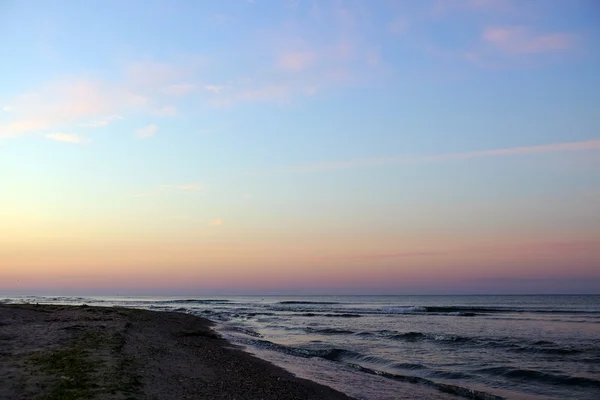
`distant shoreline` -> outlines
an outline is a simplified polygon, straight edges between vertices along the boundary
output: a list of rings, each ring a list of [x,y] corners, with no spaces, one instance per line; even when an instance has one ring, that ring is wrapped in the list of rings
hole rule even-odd
[[[274,365],[235,348],[211,329],[212,322],[203,318],[181,313],[110,307],[16,304],[0,304],[0,398],[8,400],[25,398],[40,399],[82,398],[99,399],[246,399],[351,400],[351,398],[330,388],[305,379],[301,379]]]

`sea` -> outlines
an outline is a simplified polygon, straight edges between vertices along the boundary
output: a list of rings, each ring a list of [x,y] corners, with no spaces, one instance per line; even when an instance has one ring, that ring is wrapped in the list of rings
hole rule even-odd
[[[428,398],[426,393],[450,396],[441,398],[496,399],[600,399],[600,296],[580,295],[559,295],[501,296],[484,295],[480,296],[336,296],[126,297],[0,296],[1,302],[117,306],[194,314],[214,321],[216,330],[232,343],[297,375],[332,387],[358,399],[383,400],[413,397],[405,389],[414,387],[414,398]]]

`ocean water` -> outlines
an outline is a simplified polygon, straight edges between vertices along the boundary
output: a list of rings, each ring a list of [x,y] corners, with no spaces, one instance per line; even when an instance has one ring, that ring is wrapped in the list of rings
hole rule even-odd
[[[600,296],[308,296],[151,298],[147,297],[14,297],[5,297],[2,301],[100,305],[107,306],[118,305],[158,310],[171,310],[199,315],[217,322],[217,330],[232,342],[301,376],[333,387],[359,399],[380,400],[400,398],[398,383],[414,387],[415,393],[425,388],[432,393],[450,393],[459,397],[477,399],[600,399]]]

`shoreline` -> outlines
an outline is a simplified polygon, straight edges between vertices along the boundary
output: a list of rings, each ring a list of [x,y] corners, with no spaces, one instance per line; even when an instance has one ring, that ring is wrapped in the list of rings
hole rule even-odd
[[[306,379],[298,378],[286,370],[246,352],[220,337],[212,328],[213,322],[204,318],[183,313],[112,307],[16,304],[0,304],[0,398],[8,400],[17,399],[75,399],[79,398],[116,399],[227,399],[354,400],[348,396],[331,388]]]

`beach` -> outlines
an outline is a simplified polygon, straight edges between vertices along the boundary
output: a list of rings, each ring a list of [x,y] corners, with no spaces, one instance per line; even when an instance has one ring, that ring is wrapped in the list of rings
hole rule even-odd
[[[351,398],[328,387],[297,377],[286,371],[236,348],[213,331],[209,320],[183,313],[161,312],[113,307],[65,306],[28,304],[14,305],[0,304],[0,398],[5,400],[20,399],[253,399],[320,399],[347,400]]]
[[[324,296],[221,297],[207,298],[171,297],[138,297],[0,296],[0,399],[273,399],[445,400],[461,398],[475,400],[522,399],[526,400],[598,398],[600,349],[597,345],[598,298],[594,296]]]

